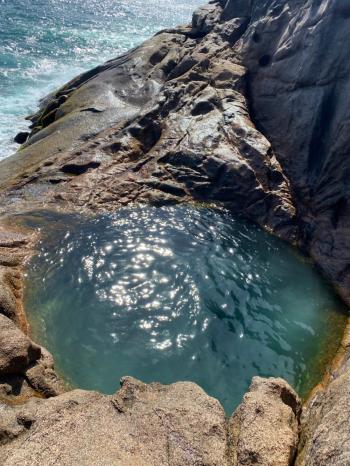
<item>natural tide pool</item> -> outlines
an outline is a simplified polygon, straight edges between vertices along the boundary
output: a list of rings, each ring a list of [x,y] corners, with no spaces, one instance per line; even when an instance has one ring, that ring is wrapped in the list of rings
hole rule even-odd
[[[247,222],[234,218],[224,211],[202,207],[180,206],[159,208],[143,206],[119,209],[116,213],[89,217],[48,213],[38,213],[26,218],[26,224],[41,229],[42,238],[36,255],[28,266],[26,282],[25,306],[34,338],[53,353],[58,371],[74,386],[109,393],[116,392],[121,376],[131,375],[145,382],[158,381],[164,383],[186,380],[195,381],[211,395],[217,397],[229,415],[240,401],[254,375],[284,377],[304,396],[318,383],[338,348],[347,319],[347,312],[330,287],[309,262],[288,245]]]

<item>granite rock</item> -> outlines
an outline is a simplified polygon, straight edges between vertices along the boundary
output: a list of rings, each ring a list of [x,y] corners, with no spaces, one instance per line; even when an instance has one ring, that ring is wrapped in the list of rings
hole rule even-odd
[[[255,464],[289,466],[291,456],[290,451],[294,451],[297,437],[299,401],[292,389],[283,381],[275,379],[256,379],[242,406],[238,410],[232,421],[239,433],[238,452],[241,460],[242,442],[251,444],[250,435],[255,442],[254,450],[258,462],[237,462],[232,432],[223,409],[218,401],[206,395],[202,389],[190,382],[179,382],[171,385],[145,384],[131,377],[125,377],[122,381],[121,388],[115,395],[109,396],[77,390],[46,400],[33,400],[22,406],[8,407],[0,405],[0,410],[3,414],[0,424],[0,438],[3,445],[0,449],[3,466],[24,465],[67,465],[152,466],[226,466]],[[260,415],[262,422],[252,419],[258,406],[261,410]],[[276,453],[276,461],[270,456],[270,462],[266,462],[266,456],[269,446],[271,454]]]
[[[234,466],[288,466],[293,464],[298,445],[299,435],[299,419],[301,411],[301,400],[291,387],[282,379],[263,379],[259,377],[254,377],[249,392],[244,395],[243,401],[232,417],[230,423],[233,440]]]
[[[10,319],[0,314],[0,375],[19,374],[23,373],[28,366],[39,359],[41,354],[40,347],[33,343],[27,336],[22,333]]]
[[[25,406],[12,409],[5,417],[6,425],[2,425],[4,446],[0,448],[3,466],[19,465],[50,465],[57,464],[70,466],[74,464],[85,465],[106,465],[175,466],[197,465],[224,466],[229,464],[227,457],[227,434],[225,414],[219,402],[209,397],[196,384],[186,383],[179,383],[168,386],[156,384],[146,385],[132,378],[124,378],[120,392],[111,397],[92,392],[86,392],[78,390],[47,400],[39,400],[28,402]],[[23,418],[27,423],[23,429]]]
[[[296,462],[296,466],[342,466],[350,464],[350,434],[349,423],[350,401],[350,359],[343,363],[339,369],[332,374],[332,379],[328,386],[323,389],[317,391],[315,395],[310,398],[304,409],[301,421],[301,438],[299,446],[299,454]]]

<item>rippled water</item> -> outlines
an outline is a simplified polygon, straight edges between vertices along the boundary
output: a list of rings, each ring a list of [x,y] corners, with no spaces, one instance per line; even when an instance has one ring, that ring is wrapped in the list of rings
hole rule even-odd
[[[26,222],[41,227],[44,239],[40,245],[40,253],[32,262],[28,271],[26,305],[35,338],[53,352],[58,368],[74,386],[111,393],[116,390],[121,376],[132,375],[148,382],[157,380],[166,383],[182,380],[193,380],[221,401],[229,413],[239,402],[254,375],[286,377],[303,395],[317,383],[336,350],[345,324],[345,310],[329,288],[312,267],[290,247],[252,225],[232,218],[228,213],[210,209],[179,206],[163,208],[142,207],[120,209],[115,214],[89,219],[73,216],[34,216]]]
[[[0,0],[0,159],[9,155],[19,147],[13,143],[13,138],[18,131],[27,127],[24,117],[36,110],[38,100],[76,75],[131,48],[161,29],[189,21],[193,10],[205,0],[36,0]]]

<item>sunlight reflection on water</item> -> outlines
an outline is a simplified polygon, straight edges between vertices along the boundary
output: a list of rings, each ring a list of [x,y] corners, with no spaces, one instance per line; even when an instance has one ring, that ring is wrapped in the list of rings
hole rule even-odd
[[[311,265],[287,245],[246,222],[232,218],[228,213],[210,209],[179,206],[163,208],[140,207],[120,209],[114,214],[88,219],[47,214],[48,225],[44,227],[40,253],[32,262],[28,271],[26,306],[36,338],[53,352],[59,368],[71,382],[79,387],[114,392],[122,375],[133,375],[147,382],[155,380],[168,383],[179,380],[194,380],[209,393],[219,398],[228,412],[238,403],[254,375],[285,377],[304,394],[316,383],[336,350],[346,321],[345,310],[332,291]],[[45,224],[45,215],[34,216],[30,221],[35,225]]]

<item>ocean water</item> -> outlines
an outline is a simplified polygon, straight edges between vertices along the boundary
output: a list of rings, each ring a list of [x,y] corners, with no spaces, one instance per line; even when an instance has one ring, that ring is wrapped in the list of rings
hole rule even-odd
[[[37,109],[38,100],[78,74],[120,54],[143,41],[161,29],[190,21],[192,12],[197,6],[206,2],[203,0],[0,0],[0,160],[17,150],[18,146],[13,143],[13,138],[19,130],[26,130],[27,124],[23,118]]]
[[[121,376],[132,375],[146,382],[159,381],[164,383],[186,380],[195,381],[211,395],[219,398],[229,415],[237,405],[255,375],[284,377],[304,396],[318,383],[337,350],[345,326],[347,313],[340,301],[310,263],[289,246],[247,222],[234,218],[224,211],[184,206],[158,208],[146,206],[120,209],[116,213],[89,218],[52,214],[38,214],[26,219],[27,224],[43,230],[38,254],[28,267],[25,303],[34,338],[54,354],[57,368],[73,386],[109,393],[116,392]]]

